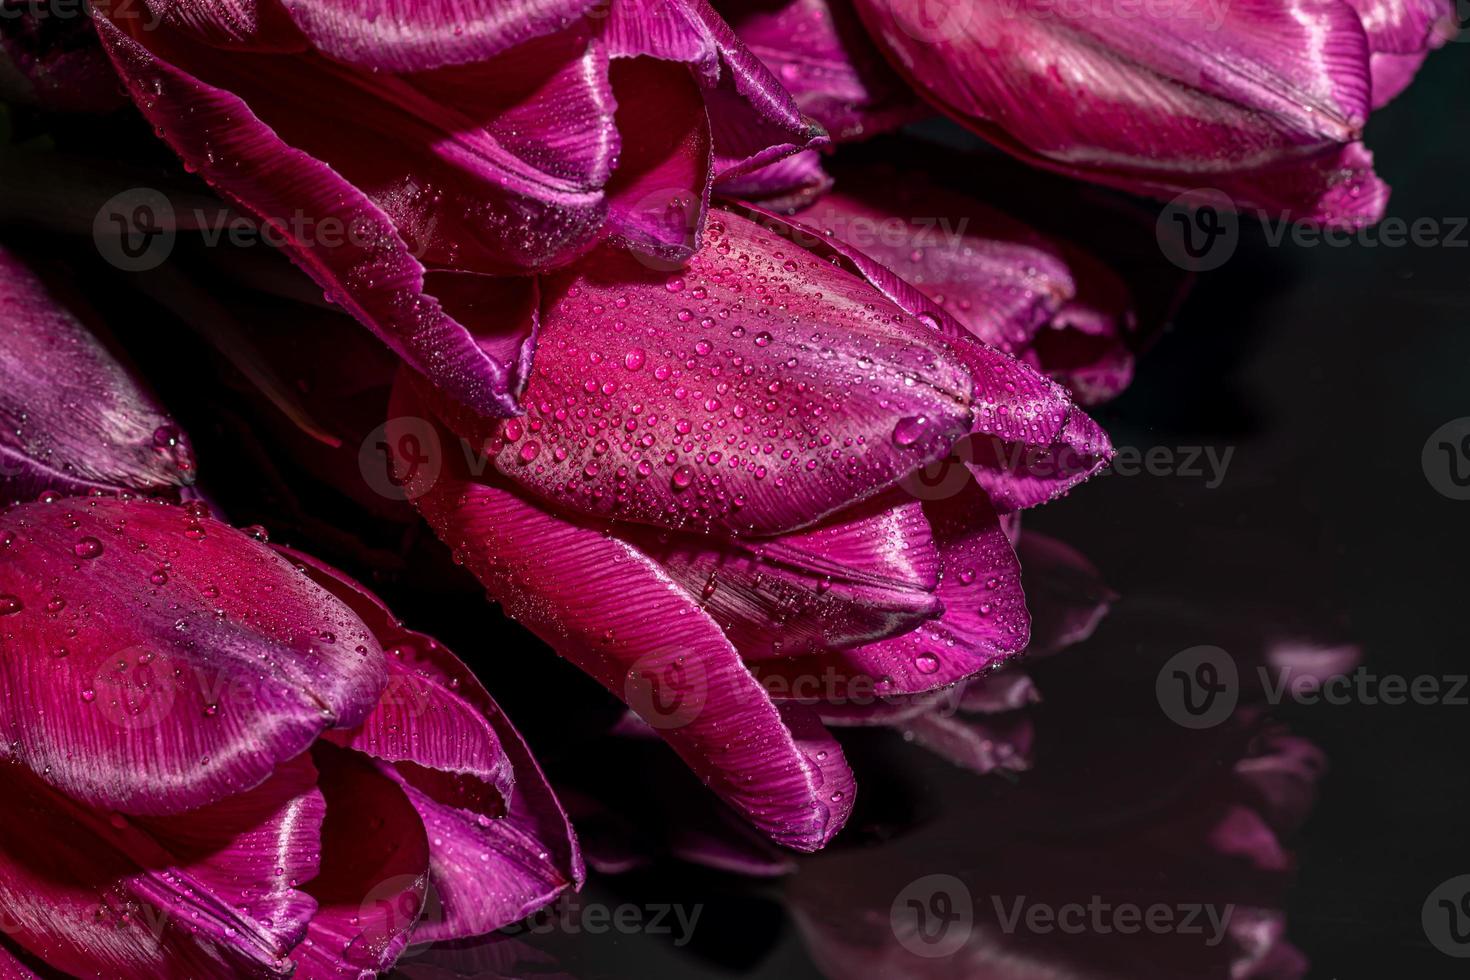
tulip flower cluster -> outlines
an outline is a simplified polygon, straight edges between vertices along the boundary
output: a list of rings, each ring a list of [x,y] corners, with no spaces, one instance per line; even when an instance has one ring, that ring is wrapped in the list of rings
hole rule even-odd
[[[1087,634],[1113,598],[1083,557],[1020,527],[1020,512],[1070,493],[1112,458],[1109,436],[1087,411],[1122,392],[1158,323],[1109,249],[963,177],[980,157],[941,149],[918,130],[954,123],[1028,165],[1153,199],[1223,191],[1238,207],[1353,229],[1381,218],[1388,193],[1361,139],[1365,123],[1454,31],[1447,0],[1262,0],[1248,4],[1074,4],[1024,0],[730,0],[95,0],[89,17],[67,21],[0,0],[0,95],[26,156],[86,195],[136,172],[257,228],[296,268],[240,253],[197,263],[199,224],[140,209],[100,216],[89,232],[176,236],[173,279],[125,278],[131,301],[103,300],[67,273],[99,252],[6,175],[0,205],[44,232],[0,238],[0,752],[1,973],[122,977],[371,977],[416,945],[483,935],[517,922],[584,881],[582,854],[558,793],[487,689],[495,653],[465,651],[469,663],[401,621],[358,581],[306,552],[344,554],[350,517],[325,514],[299,552],[231,520],[228,484],[190,436],[218,427],[209,414],[170,415],[171,383],[129,322],[171,315],[191,323],[264,398],[259,411],[300,426],[323,484],[385,523],[423,520],[497,605],[627,706],[622,731],[660,736],[775,866],[838,835],[860,789],[832,727],[887,724],[976,773],[1025,768],[1030,732],[1001,737],[936,705],[982,715],[1018,710],[1034,693],[1024,675],[999,669]],[[330,364],[291,364],[279,337],[332,325]],[[1063,603],[1022,589],[1023,563],[1035,582],[1058,570],[1090,584]],[[359,561],[357,577],[417,570],[407,545],[388,562]],[[369,405],[361,448],[327,431]],[[238,304],[205,299],[217,274]],[[120,148],[89,144],[91,124]]]

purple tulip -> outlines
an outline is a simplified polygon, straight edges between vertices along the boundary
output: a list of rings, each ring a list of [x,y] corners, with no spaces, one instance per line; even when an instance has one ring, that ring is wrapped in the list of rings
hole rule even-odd
[[[402,628],[377,599],[339,573],[212,520],[204,507],[93,496],[14,506],[0,514],[0,726],[7,806],[0,815],[0,899],[9,941],[56,970],[84,976],[365,976],[388,967],[408,942],[467,937],[513,922],[581,881],[583,868],[565,816],[516,732],[463,664],[432,640]]]
[[[713,213],[702,248],[686,270],[665,273],[611,248],[542,283],[541,341],[523,420],[474,417],[420,383],[400,387],[388,430],[390,444],[410,446],[401,463],[421,513],[510,613],[637,710],[725,801],[780,844],[818,849],[840,828],[852,804],[852,774],[806,701],[850,697],[863,680],[862,696],[886,697],[935,690],[1011,659],[1026,646],[1029,625],[1015,556],[998,514],[1057,496],[1092,473],[1111,455],[1107,438],[1056,384],[970,335],[911,288],[858,252],[767,214],[758,222],[729,211]],[[900,483],[955,451],[960,457],[938,486]],[[445,422],[432,433],[417,432],[415,419],[438,415]],[[808,680],[830,677],[842,690],[808,690]]]
[[[194,481],[194,462],[186,438],[90,325],[92,314],[10,252],[0,247],[0,495],[8,500],[31,499],[41,492],[82,493],[98,489],[115,489],[154,494],[173,492]]]
[[[919,0],[854,0],[873,38],[903,75],[934,105],[1006,151],[1044,167],[1138,193],[1168,198],[1209,188],[1224,192],[1240,207],[1351,228],[1381,218],[1388,192],[1361,140],[1370,111],[1401,87],[1427,48],[1444,36],[1444,0],[1420,0],[1406,5],[1342,0],[1272,0],[1266,4],[1184,3],[1165,5],[1055,3],[1050,0],[966,0],[938,5]]]
[[[522,0],[513,4],[348,4],[319,0],[238,10],[193,0],[157,4],[158,26],[151,30],[122,2],[99,3],[98,33],[138,107],[181,158],[231,201],[279,232],[288,251],[326,293],[452,396],[477,411],[506,416],[518,411],[534,345],[530,322],[508,332],[490,275],[544,270],[566,264],[605,239],[674,265],[688,257],[697,241],[711,180],[762,166],[826,138],[702,0]]]

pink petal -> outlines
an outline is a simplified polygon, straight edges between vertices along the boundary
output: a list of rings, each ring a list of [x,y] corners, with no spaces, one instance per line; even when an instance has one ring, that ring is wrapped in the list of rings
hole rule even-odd
[[[935,597],[939,562],[928,521],[918,500],[886,497],[853,508],[812,528],[769,539],[716,541],[690,535],[624,534],[664,568],[719,623],[746,661],[804,653],[839,646],[854,646],[903,633],[939,615],[942,607]]]
[[[928,110],[884,61],[846,0],[780,0],[773,4],[758,4],[734,0],[724,0],[715,5],[747,46],[792,94],[801,111],[823,125],[835,141],[843,142],[871,137],[928,114]]]
[[[102,498],[72,498],[15,507],[0,515],[0,630],[9,653],[0,663],[0,755],[30,767],[60,789],[85,802],[137,814],[166,814],[205,805],[258,785],[282,761],[302,752],[328,727],[360,724],[375,704],[386,680],[380,647],[357,616],[264,545],[203,515],[204,508]]]
[[[512,615],[615,694],[631,702],[718,795],[776,841],[805,851],[820,848],[840,829],[852,807],[852,777],[835,742],[811,716],[779,713],[713,620],[656,563],[630,543],[599,528],[564,520],[495,485],[470,481],[464,462],[451,454],[439,479],[414,498],[425,518]],[[392,415],[424,415],[424,410],[407,391],[399,391]]]
[[[297,886],[316,876],[325,802],[315,787],[316,771],[307,756],[300,756],[252,791],[189,814],[134,820],[90,810],[42,783],[24,768],[11,766],[4,777],[7,805],[0,814],[6,846],[0,849],[0,899],[7,910],[7,932],[19,944],[51,966],[78,976],[138,977],[231,975],[279,976],[288,950],[304,936],[318,903]]]
[[[1372,51],[1395,54],[1414,54],[1440,47],[1456,33],[1456,7],[1451,0],[1347,0],[1359,15]]]
[[[792,530],[881,491],[915,468],[946,453],[954,437],[970,428],[972,378],[943,339],[907,316],[859,278],[762,230],[740,215],[721,211],[687,271],[655,272],[630,255],[608,250],[545,282],[536,370],[525,393],[526,419],[485,420],[439,406],[468,449],[529,493],[561,509],[667,527],[766,534]],[[1045,381],[1005,358],[1025,384],[1047,386]],[[1018,417],[1030,390],[992,395],[1016,402]],[[989,390],[992,373],[987,363],[981,384]]]
[[[697,247],[708,204],[712,148],[709,121],[697,86],[685,66],[643,58],[617,62],[610,75],[618,102],[616,122],[623,148],[616,173],[608,186],[609,202],[608,232],[613,240],[646,256],[669,263],[671,269],[687,261]]]
[[[567,888],[580,886],[585,872],[569,820],[525,743],[473,673],[447,649],[425,635],[404,629],[379,599],[340,572],[292,551],[311,577],[362,617],[388,654],[389,684],[377,708],[360,729],[327,735],[331,741],[395,764],[384,771],[401,786],[428,830],[431,905],[412,933],[415,943],[465,938],[497,930],[543,907]]]
[[[778,213],[792,213],[807,206],[827,192],[833,186],[833,180],[822,167],[822,155],[816,151],[803,151],[747,173],[721,180],[718,191],[727,198],[748,201]]]
[[[945,608],[942,617],[901,636],[841,652],[836,658],[852,670],[877,679],[874,690],[879,697],[920,693],[943,687],[1014,658],[1024,649],[1029,639],[1030,619],[1020,581],[1020,565],[993,509],[978,486],[972,483],[957,495],[927,503],[925,509],[933,527],[941,564],[937,596]]]
[[[338,61],[373,71],[411,72],[490,58],[539,36],[569,27],[570,22],[596,8],[595,0],[437,0],[310,0],[283,5],[294,21],[317,49]]]
[[[910,476],[905,485],[914,495],[930,498],[958,491],[949,475],[958,473],[957,458],[965,463],[1002,511],[1024,509],[1061,495],[1099,470],[1114,453],[1105,432],[1073,404],[1068,392],[1012,357],[981,342],[919,290],[861,250],[800,221],[752,209],[765,228],[808,247],[834,265],[860,276],[914,319],[898,321],[908,334],[947,341],[946,352],[966,365],[973,383],[971,437],[956,444],[956,454]]]
[[[320,873],[305,886],[318,905],[304,939],[290,953],[296,980],[324,980],[340,978],[368,980],[387,969],[401,953],[423,907],[429,876],[429,846],[421,819],[397,784],[365,757],[323,742],[313,749],[312,758],[320,772],[319,785],[327,807],[321,830]]]
[[[518,409],[514,395],[524,381],[519,342],[506,345],[498,317],[461,322],[430,289],[423,262],[448,258],[450,246],[459,243],[464,253],[455,268],[483,271],[563,260],[591,242],[606,213],[600,189],[617,147],[593,107],[607,92],[597,89],[596,52],[584,42],[581,55],[529,93],[512,90],[526,104],[463,106],[436,101],[436,85],[474,92],[488,91],[471,69],[443,69],[454,78],[422,77],[414,84],[388,75],[370,85],[323,60],[281,55],[210,54],[170,41],[163,31],[149,33],[150,48],[99,18],[99,33],[139,105],[183,159],[247,212],[282,230],[287,252],[337,302],[450,395],[479,411],[509,415]],[[538,145],[551,171],[536,170],[496,137],[495,127],[522,132],[521,111],[538,117],[570,104],[583,124]],[[428,175],[446,190],[439,198],[413,190]],[[358,126],[326,125],[316,112],[354,120]],[[396,147],[392,156],[379,152],[386,138]],[[296,96],[304,89],[315,93],[305,104]],[[302,227],[300,215],[311,215],[311,229]]]
[[[1338,0],[1300,0],[1121,11],[1108,15],[1031,0],[1008,4],[969,2],[935,9],[917,0],[858,0],[858,8],[875,39],[900,71],[935,105],[1009,152],[1051,169],[1137,192],[1167,197],[1209,186],[1224,191],[1239,205],[1352,228],[1380,218],[1387,193],[1358,142],[1371,105],[1367,41],[1353,9]]]
[[[0,431],[0,488],[7,499],[31,499],[45,490],[81,494],[93,489],[122,489],[158,493],[194,482],[194,463],[186,440],[150,395],[87,324],[90,314],[72,302],[12,253],[0,247]]]
[[[643,55],[685,62],[692,67],[704,90],[714,142],[714,173],[717,178],[742,173],[827,141],[821,126],[803,116],[789,93],[747,48],[705,0],[642,0],[636,3],[612,4],[603,35],[615,56],[629,57]]]
[[[917,289],[983,342],[1015,355],[1072,388],[1087,402],[1118,394],[1131,376],[1132,356],[1130,345],[1135,326],[1131,295],[1116,274],[1100,261],[1072,246],[1049,239],[968,194],[955,192],[918,171],[882,166],[840,169],[838,189],[800,216],[802,223],[832,234],[859,249]]]
[[[1440,47],[1457,33],[1458,26],[1455,7],[1451,0],[1348,0],[1361,17],[1372,53],[1370,65],[1374,109],[1382,107],[1407,88],[1430,51]]]

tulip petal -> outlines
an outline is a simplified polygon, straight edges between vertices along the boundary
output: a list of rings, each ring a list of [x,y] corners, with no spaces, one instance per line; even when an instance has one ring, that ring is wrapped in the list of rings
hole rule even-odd
[[[750,208],[767,229],[799,243],[861,277],[914,319],[901,321],[903,329],[947,341],[946,352],[967,365],[973,384],[971,437],[960,441],[954,449],[1003,512],[1034,506],[1068,491],[1098,471],[1114,453],[1106,433],[1075,405],[1066,391],[1013,357],[980,342],[926,295],[864,252],[839,239],[825,235],[801,221]],[[906,481],[918,495],[934,496],[924,484],[932,474],[925,470]],[[937,462],[943,487],[945,474],[957,470],[952,458]]]
[[[4,945],[0,945],[0,980],[40,980],[39,976],[14,953]]]
[[[838,746],[813,718],[779,713],[713,620],[654,561],[628,542],[596,527],[567,521],[522,500],[516,493],[491,484],[470,482],[463,462],[452,455],[433,486],[415,486],[414,502],[441,538],[461,555],[492,596],[512,615],[615,694],[630,702],[717,794],[778,843],[802,850],[819,849],[841,828],[852,806],[852,778]],[[426,410],[400,384],[392,415],[423,415]]]
[[[1266,0],[1104,14],[1033,0],[999,3],[970,0],[945,7],[939,16],[920,0],[858,0],[858,8],[875,39],[897,68],[933,103],[998,146],[1036,164],[1124,189],[1167,197],[1210,185],[1232,196],[1238,205],[1351,228],[1379,219],[1387,193],[1358,142],[1371,105],[1367,42],[1356,14],[1341,0]]]
[[[751,202],[778,213],[792,213],[805,207],[831,189],[833,181],[823,168],[821,155],[816,151],[803,151],[747,173],[722,180],[717,189],[725,198]]]
[[[193,482],[193,460],[186,441],[158,405],[82,319],[33,270],[7,250],[0,248],[0,490],[7,499],[29,499],[46,490],[81,494],[93,489],[122,489],[157,493]]]
[[[472,672],[457,657],[429,637],[403,628],[379,599],[337,571],[296,552],[289,552],[315,581],[353,609],[371,629],[388,654],[390,681],[380,705],[360,730],[327,735],[331,741],[398,765],[384,771],[401,786],[422,820],[429,836],[431,905],[412,932],[415,943],[459,939],[493,932],[539,909],[568,888],[580,886],[586,872],[566,814],[521,737]],[[494,789],[494,799],[486,798],[485,788]]]
[[[1357,11],[1365,29],[1372,54],[1370,63],[1374,109],[1382,107],[1403,91],[1410,83],[1430,51],[1438,48],[1455,35],[1458,29],[1454,4],[1448,0],[1348,0]]]
[[[1012,354],[1025,350],[1035,335],[1077,291],[1061,251],[1025,225],[967,195],[954,193],[926,182],[922,175],[883,167],[861,172],[842,171],[840,187],[798,219],[853,245],[923,293],[984,342]]]
[[[484,449],[494,469],[560,509],[667,527],[769,534],[792,530],[888,488],[912,469],[946,453],[956,435],[970,429],[971,379],[940,337],[911,320],[859,278],[765,233],[740,215],[724,212],[710,223],[702,248],[687,270],[671,274],[651,270],[634,257],[608,250],[545,282],[537,366],[526,392],[527,418],[498,423],[438,405],[449,424],[476,450]]]
[[[632,539],[690,594],[699,598],[705,610],[719,623],[747,661],[867,643],[904,632],[940,614],[941,606],[933,594],[938,582],[939,555],[934,546],[929,523],[918,501],[884,497],[861,505],[815,527],[774,538],[720,542],[693,536],[632,535]]]
[[[713,137],[715,178],[722,178],[755,169],[796,152],[827,142],[822,126],[804,117],[787,91],[704,0],[645,0],[639,3],[613,4],[603,34],[615,56],[630,57],[642,55],[689,63],[704,90]]]
[[[63,791],[87,803],[137,814],[167,814],[206,805],[259,784],[281,761],[299,754],[329,727],[358,725],[371,710],[386,681],[381,649],[356,615],[256,540],[202,515],[203,508],[101,498],[73,498],[15,507],[0,515],[0,624],[7,654],[0,662],[0,756],[24,763]]]
[[[287,951],[304,936],[318,903],[296,884],[315,877],[325,805],[310,758],[304,755],[285,764],[260,787],[204,809],[176,816],[130,820],[93,811],[47,786],[23,767],[8,766],[4,777],[7,805],[0,814],[0,899],[7,910],[6,931],[47,964],[75,975],[148,978],[160,976],[282,976]]]
[[[928,110],[887,64],[868,38],[858,18],[844,0],[784,0],[775,4],[754,4],[738,0],[726,0],[715,5],[749,49],[791,92],[800,110],[823,125],[835,141],[844,142],[873,136],[927,115]]]
[[[280,232],[290,255],[327,293],[412,365],[469,407],[485,413],[514,414],[518,409],[513,393],[524,382],[519,362],[496,355],[502,344],[483,344],[474,324],[458,323],[428,289],[416,248],[428,259],[449,246],[445,230],[471,220],[455,192],[449,206],[422,192],[413,173],[395,173],[377,148],[386,135],[395,145],[394,161],[412,160],[474,200],[475,232],[454,236],[484,272],[500,261],[538,265],[559,260],[590,243],[606,212],[599,187],[617,147],[599,138],[608,131],[593,113],[575,113],[589,124],[581,153],[591,174],[589,182],[534,170],[451,107],[439,107],[405,81],[383,79],[379,98],[367,99],[343,70],[328,71],[323,61],[238,54],[212,60],[211,74],[229,74],[229,85],[250,93],[250,102],[169,62],[190,60],[176,45],[160,56],[101,17],[98,33],[145,115],[164,132],[173,149],[227,197]],[[338,119],[371,120],[378,130],[350,129],[301,113],[301,90],[313,90],[312,106]],[[445,137],[463,131],[471,147]],[[582,92],[583,103],[597,101],[596,90]],[[300,215],[311,215],[311,228],[302,228]]]
[[[369,980],[388,968],[401,953],[422,910],[429,876],[429,846],[420,817],[396,783],[364,756],[322,742],[311,750],[326,806],[321,832],[320,873],[304,888],[319,905],[303,941],[290,952],[297,980]]]
[[[1030,619],[1021,587],[1019,563],[996,514],[978,485],[971,481],[960,493],[924,505],[933,529],[941,563],[937,596],[945,608],[941,617],[902,635],[861,646],[812,657],[797,657],[758,663],[761,675],[772,679],[767,686],[804,700],[800,678],[832,678],[843,682],[834,696],[822,693],[836,703],[872,695],[883,699],[932,691],[1005,663],[1024,650],[1029,637]]]
[[[1130,346],[1135,325],[1131,296],[1119,277],[1100,261],[1075,247],[1051,240],[969,195],[951,190],[920,173],[881,166],[841,169],[838,189],[799,217],[802,222],[851,244],[913,286],[984,343],[1017,356],[1067,386],[1085,403],[1117,395],[1131,377],[1133,359]]]
[[[618,103],[616,122],[623,149],[612,181],[608,184],[609,208],[607,231],[614,241],[677,267],[687,261],[697,247],[705,221],[712,163],[709,121],[698,89],[684,66],[642,58],[616,62],[610,74]]]
[[[336,60],[372,71],[413,72],[493,57],[544,34],[563,29],[597,5],[595,0],[365,0],[311,0],[283,5],[297,25],[319,51]]]

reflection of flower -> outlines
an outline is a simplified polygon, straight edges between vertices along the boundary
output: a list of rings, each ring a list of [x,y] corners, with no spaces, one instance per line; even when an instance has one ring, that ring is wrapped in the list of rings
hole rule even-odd
[[[1015,556],[997,513],[1041,503],[1088,477],[1111,453],[1106,437],[1056,384],[972,336],[869,258],[770,215],[758,223],[731,210],[712,216],[702,250],[682,273],[653,272],[628,256],[606,251],[543,284],[539,350],[523,419],[489,422],[457,408],[423,385],[404,385],[394,418],[443,417],[446,457],[439,479],[410,486],[409,498],[508,611],[637,710],[723,798],[776,841],[802,849],[820,848],[841,827],[852,802],[852,778],[838,748],[803,701],[845,703],[858,693],[885,698],[937,690],[1012,658],[1026,646],[1029,625]],[[961,485],[940,499],[920,501],[898,489],[902,478],[975,439]]]
[[[973,977],[1124,978],[1300,978],[1306,961],[1284,938],[1283,900],[1294,863],[1286,842],[1306,818],[1325,764],[1320,750],[1267,720],[1255,703],[1246,703],[1225,723],[1205,733],[1179,730],[1153,705],[1153,674],[1174,645],[1202,632],[1235,630],[1229,644],[1243,663],[1273,665],[1287,648],[1278,638],[1255,635],[1230,616],[1165,614],[1148,602],[1131,607],[1125,599],[1095,637],[1073,655],[1033,666],[1047,699],[1036,707],[1037,764],[1012,784],[988,784],[982,801],[973,782],[942,787],[937,817],[876,848],[833,851],[805,862],[788,884],[789,898],[815,961],[833,978]],[[949,882],[925,882],[917,916],[930,933],[919,937],[894,905],[930,870],[952,876]],[[1352,649],[1318,646],[1317,653],[1334,648],[1337,666],[1351,665]],[[928,908],[923,900],[941,884],[950,891]]]

